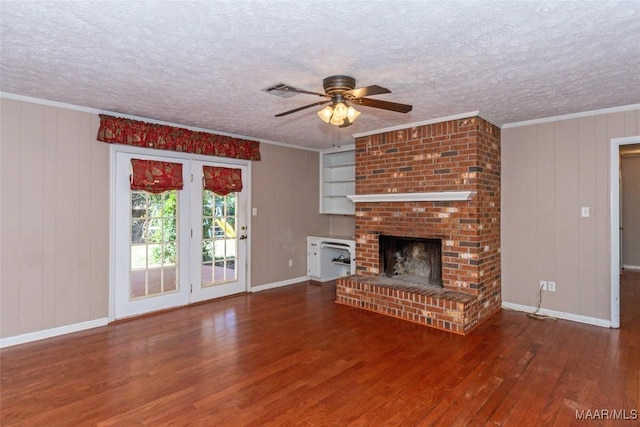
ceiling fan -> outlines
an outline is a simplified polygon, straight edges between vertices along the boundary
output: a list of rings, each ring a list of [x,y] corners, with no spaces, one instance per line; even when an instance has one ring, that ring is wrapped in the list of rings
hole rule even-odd
[[[327,77],[323,81],[323,86],[325,93],[314,92],[301,89],[281,83],[264,90],[288,92],[292,95],[299,93],[319,96],[327,99],[274,115],[279,117],[291,114],[315,106],[332,103],[318,112],[319,117],[325,122],[341,127],[350,126],[360,114],[350,104],[359,105],[403,113],[407,113],[413,109],[410,105],[368,98],[365,97],[392,92],[388,89],[377,85],[355,88],[356,80],[352,77],[341,75]]]

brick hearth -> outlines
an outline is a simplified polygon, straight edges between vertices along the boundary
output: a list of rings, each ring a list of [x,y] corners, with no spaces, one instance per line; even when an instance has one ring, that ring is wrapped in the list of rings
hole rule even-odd
[[[500,129],[479,117],[473,117],[356,138],[356,195],[373,194],[470,191],[475,193],[469,201],[407,202],[360,202],[356,204],[356,275],[338,280],[336,302],[366,309],[461,334],[467,333],[485,319],[500,309],[501,300],[500,285]],[[442,290],[423,289],[381,278],[378,239],[379,234],[423,238],[437,238],[442,240]]]
[[[415,287],[391,278],[377,278],[362,276],[352,276],[346,279],[339,279],[337,287],[337,301],[340,303],[391,316],[460,334],[464,334],[475,326],[477,316],[472,315],[477,311],[477,298],[467,293],[451,291],[440,287],[433,286]]]

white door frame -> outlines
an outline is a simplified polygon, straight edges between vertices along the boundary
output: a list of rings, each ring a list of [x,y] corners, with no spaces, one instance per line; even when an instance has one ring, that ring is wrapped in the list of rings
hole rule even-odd
[[[110,145],[109,184],[109,296],[108,322],[116,320],[115,307],[115,287],[116,227],[116,161],[117,153],[121,152],[142,155],[170,157],[181,159],[196,160],[228,164],[229,166],[242,165],[246,167],[246,176],[242,177],[245,185],[242,191],[246,191],[247,202],[246,203],[247,209],[246,222],[248,230],[251,231],[251,161],[245,160],[170,151],[131,146],[119,144]],[[245,291],[249,292],[251,280],[251,238],[247,240],[246,257],[246,287]]]
[[[620,145],[640,144],[640,135],[631,137],[615,138],[611,139],[610,152],[610,234],[611,241],[610,243],[611,259],[610,263],[611,281],[611,328],[620,328],[620,201],[620,153],[619,155]]]

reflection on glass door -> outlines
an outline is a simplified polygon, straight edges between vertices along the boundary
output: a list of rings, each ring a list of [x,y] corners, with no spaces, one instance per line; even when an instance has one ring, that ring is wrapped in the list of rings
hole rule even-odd
[[[231,193],[225,196],[218,195],[209,190],[203,189],[202,206],[202,248],[201,287],[213,286],[237,280],[237,241],[236,222],[237,202],[236,193]]]
[[[131,191],[131,244],[130,283],[130,300],[178,291],[179,286],[177,254],[179,249],[178,244],[177,215],[178,195],[176,191],[168,191],[158,194],[154,194],[144,191]]]

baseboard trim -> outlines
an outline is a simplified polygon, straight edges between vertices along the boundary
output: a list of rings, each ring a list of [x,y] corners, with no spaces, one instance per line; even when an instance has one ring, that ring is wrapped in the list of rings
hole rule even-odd
[[[608,320],[574,314],[570,313],[540,308],[537,313],[539,314],[551,316],[555,318],[593,325],[607,328],[611,328],[611,322]],[[517,304],[502,301],[502,308],[527,313],[532,313],[536,311],[536,307]]]
[[[0,339],[0,348],[3,348],[26,343],[76,332],[108,325],[108,319],[106,317],[89,321],[48,329],[14,336]]]
[[[262,285],[251,287],[250,292],[258,292],[266,290],[294,284],[302,282],[309,280],[309,276],[303,276],[299,277],[282,281],[274,282]]]
[[[623,265],[623,269],[634,270],[640,270],[640,266],[632,265]]]

